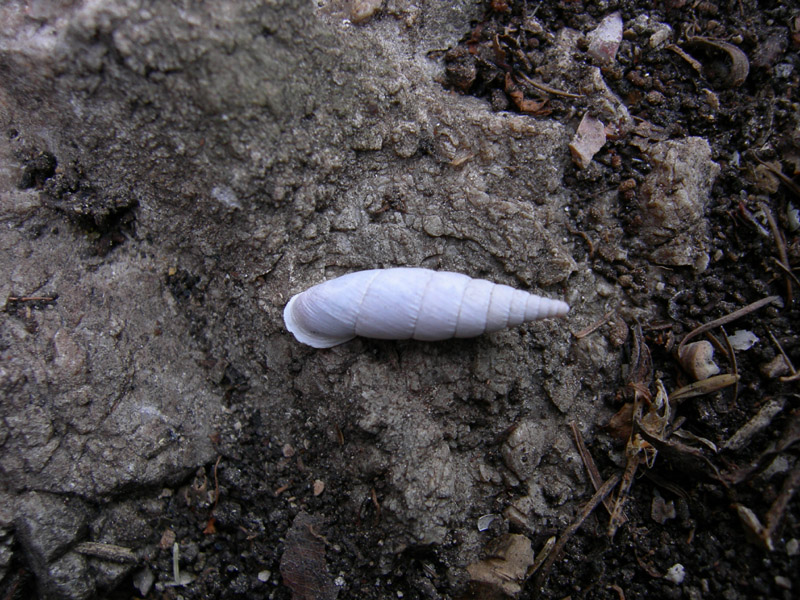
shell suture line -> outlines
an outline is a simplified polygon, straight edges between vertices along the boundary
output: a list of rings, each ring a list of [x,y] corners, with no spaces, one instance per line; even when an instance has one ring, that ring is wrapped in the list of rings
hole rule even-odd
[[[358,322],[362,312],[361,308],[368,293],[370,288],[379,275],[383,272],[378,269],[365,288],[364,292],[361,297],[359,304],[359,308],[356,312],[356,318],[354,324],[354,331],[358,331]]]
[[[416,334],[420,316],[422,308],[424,305],[425,298],[431,283],[435,276],[435,272],[431,271],[430,275],[426,284],[419,299],[419,305],[416,310],[414,314],[414,325],[413,323],[411,338],[414,339]]]
[[[496,286],[491,289],[489,301],[486,308],[486,314],[484,320],[482,333],[486,333],[488,327],[489,315],[494,297],[495,291],[497,288]]]
[[[472,279],[465,284],[461,297],[455,322],[455,327],[454,334],[459,331],[459,326],[461,319],[461,315],[463,308],[466,295],[472,281]]]

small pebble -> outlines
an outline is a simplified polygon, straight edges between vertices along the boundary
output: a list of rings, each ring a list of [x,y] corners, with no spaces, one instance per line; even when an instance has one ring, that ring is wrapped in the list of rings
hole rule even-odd
[[[672,30],[667,24],[659,24],[658,28],[654,32],[649,39],[649,45],[651,49],[658,49],[664,46],[670,39],[672,34]]]
[[[676,585],[680,585],[684,580],[686,574],[684,565],[677,563],[670,568],[665,575],[664,578]]]
[[[586,168],[590,163],[593,157],[604,145],[606,141],[605,125],[602,122],[586,113],[580,123],[573,139],[569,146],[573,161],[581,168]]]
[[[760,370],[763,375],[769,378],[776,378],[787,374],[791,371],[782,354],[777,354],[773,359],[768,362],[764,363],[760,366]]]
[[[784,79],[788,79],[792,74],[794,67],[791,63],[780,63],[774,67],[774,71],[777,78]]]
[[[486,531],[491,526],[493,522],[499,518],[499,515],[495,514],[488,514],[481,516],[478,520],[477,525],[478,531]]]
[[[142,596],[147,596],[155,581],[155,577],[149,567],[145,567],[133,575],[133,584]]]
[[[606,64],[613,62],[622,39],[623,33],[623,22],[619,13],[613,13],[602,20],[596,29],[588,34],[589,45],[588,52],[589,56],[601,63]]]
[[[732,346],[735,350],[748,350],[759,341],[758,337],[750,331],[746,330],[738,330],[731,336],[729,336],[729,340]]]
[[[377,13],[380,9],[382,4],[382,0],[355,0],[351,7],[351,20],[355,23],[363,23]]]

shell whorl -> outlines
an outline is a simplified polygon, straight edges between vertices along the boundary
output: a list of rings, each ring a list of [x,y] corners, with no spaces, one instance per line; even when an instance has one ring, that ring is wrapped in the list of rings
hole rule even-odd
[[[343,343],[357,336],[385,339],[415,339],[425,341],[435,341],[458,337],[470,337],[518,325],[524,322],[566,315],[570,308],[566,303],[533,295],[521,290],[456,273],[414,268],[394,268],[354,272],[314,286],[292,297],[285,307],[284,318],[287,329],[301,342],[317,348],[327,348]]]

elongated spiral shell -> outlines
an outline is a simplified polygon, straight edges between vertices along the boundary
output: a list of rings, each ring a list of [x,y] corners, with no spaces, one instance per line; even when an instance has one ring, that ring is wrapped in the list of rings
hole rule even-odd
[[[543,298],[506,286],[452,272],[441,272],[418,268],[393,268],[354,272],[312,287],[292,297],[285,307],[284,318],[287,329],[301,342],[317,348],[328,348],[348,341],[356,336],[383,339],[410,339],[434,341],[458,337],[471,337],[535,320],[566,315],[570,307],[562,301]]]

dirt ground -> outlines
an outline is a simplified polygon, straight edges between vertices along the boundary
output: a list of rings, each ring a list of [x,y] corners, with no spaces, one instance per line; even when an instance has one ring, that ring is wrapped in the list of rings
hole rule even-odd
[[[629,304],[653,316],[643,322],[621,318],[613,309],[590,327],[569,329],[575,339],[604,334],[624,365],[615,378],[601,380],[596,396],[613,419],[587,425],[594,432],[581,459],[596,463],[597,487],[608,483],[605,505],[598,496],[589,511],[591,490],[574,503],[572,527],[555,519],[536,529],[507,519],[489,519],[488,532],[505,541],[529,538],[534,556],[556,540],[556,548],[535,561],[487,545],[481,557],[494,560],[499,571],[481,580],[459,563],[462,532],[450,531],[442,544],[404,545],[392,554],[380,550],[394,531],[384,528],[382,476],[352,511],[324,489],[363,489],[363,472],[342,470],[341,464],[364,464],[346,453],[353,427],[331,428],[324,412],[306,416],[310,430],[333,430],[332,439],[310,439],[301,431],[302,446],[275,443],[267,414],[248,395],[247,377],[233,366],[208,363],[224,396],[227,415],[211,435],[215,459],[173,486],[141,492],[139,511],[158,542],[99,597],[179,599],[242,598],[306,599],[573,598],[629,600],[639,598],[795,598],[800,590],[800,510],[794,494],[800,485],[798,375],[800,352],[797,269],[800,264],[800,3],[707,0],[518,2],[493,0],[458,45],[429,53],[445,69],[441,85],[455,94],[475,95],[496,111],[513,111],[532,119],[555,119],[574,130],[585,113],[605,123],[604,142],[584,167],[572,164],[563,181],[576,200],[565,214],[575,260],[622,288]],[[672,149],[696,159],[713,179],[709,205],[698,207],[691,197],[676,209],[658,208],[686,169],[669,154]],[[188,270],[170,270],[164,280],[177,305],[190,314],[203,302],[201,281]],[[36,597],[36,580],[22,553],[17,551],[0,590],[2,600]],[[593,54],[591,31],[616,12],[624,25],[618,50],[607,60]],[[628,114],[600,110],[583,87],[588,65],[595,65]],[[546,60],[568,30],[576,32],[575,71],[558,69]],[[28,157],[22,186],[35,187],[51,177],[54,166],[42,155]],[[95,240],[99,254],[110,252],[125,237],[125,209]],[[688,343],[710,341],[718,371],[697,385],[691,369],[709,368],[709,361],[689,355],[709,348]],[[505,514],[516,492],[506,479],[492,498],[493,514]],[[497,465],[508,431],[477,443]],[[5,308],[21,318],[39,302],[17,298]],[[711,154],[681,145],[669,144],[691,138],[705,139]],[[173,543],[181,540],[178,563],[193,574],[182,586]],[[390,2],[371,19],[396,19]],[[304,478],[303,473],[327,472],[325,483]],[[519,587],[503,597],[503,580]],[[303,368],[296,358],[287,367],[297,373]],[[696,328],[723,319],[705,331]]]

